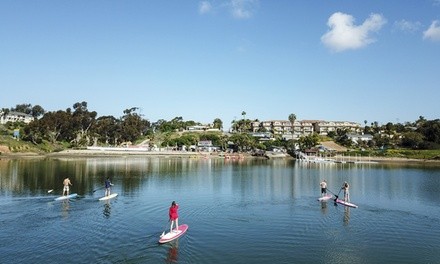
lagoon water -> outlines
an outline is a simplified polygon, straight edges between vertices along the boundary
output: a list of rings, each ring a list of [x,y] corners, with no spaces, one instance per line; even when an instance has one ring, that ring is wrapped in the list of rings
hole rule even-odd
[[[0,263],[440,263],[440,167],[423,165],[359,164],[310,164],[286,160],[238,160],[137,157],[106,158],[40,159],[0,159]],[[158,245],[159,236],[168,226],[168,207],[174,199],[179,203],[180,223],[189,224],[188,233],[169,244]],[[320,194],[319,182],[326,178],[330,191],[337,193],[345,180],[351,184],[351,202],[356,203],[360,208],[346,208],[331,201],[318,203],[317,199]],[[92,191],[101,187],[106,176],[110,177],[114,185],[112,190],[120,195],[106,203],[98,201],[104,190]],[[67,175],[73,183],[71,191],[79,194],[78,198],[62,202],[53,200],[62,193],[62,181]]]

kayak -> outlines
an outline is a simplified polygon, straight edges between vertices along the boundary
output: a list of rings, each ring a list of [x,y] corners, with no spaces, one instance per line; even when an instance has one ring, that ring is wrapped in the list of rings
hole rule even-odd
[[[99,198],[100,201],[107,200],[108,200],[117,196],[118,194],[117,193],[113,193],[113,194]]]
[[[74,193],[66,196],[61,196],[57,198],[55,198],[56,201],[70,199],[70,198],[74,198],[79,194]]]
[[[159,243],[166,243],[178,238],[179,237],[183,235],[187,230],[188,229],[188,225],[184,224],[183,225],[179,225],[177,230],[175,229],[172,230],[172,232],[169,232],[159,238]]]
[[[344,200],[336,199],[335,202],[343,205],[346,206],[354,208],[358,208],[358,206],[354,204],[349,202],[345,202]]]
[[[332,198],[333,196],[330,194],[326,194],[325,196],[318,198],[318,201],[326,201]]]

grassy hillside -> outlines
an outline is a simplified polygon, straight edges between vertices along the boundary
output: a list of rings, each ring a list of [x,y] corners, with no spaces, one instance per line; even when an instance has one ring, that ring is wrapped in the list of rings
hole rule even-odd
[[[50,144],[46,142],[41,144],[36,145],[29,142],[14,139],[12,136],[6,135],[0,135],[0,152],[5,153],[30,153],[28,152],[40,154],[54,152],[62,150],[66,148],[60,144]]]
[[[388,149],[384,150],[374,150],[354,151],[350,151],[349,154],[352,155],[366,156],[379,157],[387,157],[391,158],[394,157],[398,158],[419,159],[423,159],[440,160],[440,150],[422,150],[402,149]]]

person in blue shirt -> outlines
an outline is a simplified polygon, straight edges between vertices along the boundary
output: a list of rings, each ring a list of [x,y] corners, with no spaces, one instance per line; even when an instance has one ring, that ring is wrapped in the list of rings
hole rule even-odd
[[[109,196],[111,193],[111,186],[113,186],[113,185],[110,180],[108,176],[105,181],[105,196]]]

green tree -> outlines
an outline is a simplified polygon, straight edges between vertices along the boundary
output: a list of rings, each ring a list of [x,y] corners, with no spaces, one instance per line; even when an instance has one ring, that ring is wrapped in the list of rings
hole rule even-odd
[[[249,135],[245,133],[235,133],[237,134],[233,134],[229,139],[231,141],[235,144],[239,151],[245,151],[253,149],[256,145],[257,147],[257,143],[255,139]]]
[[[419,127],[417,130],[417,132],[421,133],[424,137],[426,141],[432,142],[438,144],[440,144],[440,119],[435,119],[437,120],[424,121],[420,121],[419,123]]]
[[[424,139],[423,140],[423,135],[417,132],[407,132],[403,134],[403,137],[401,143],[403,147],[407,147],[410,148],[415,149],[419,148],[422,143],[423,143]]]
[[[315,133],[313,133],[313,134],[305,136],[300,137],[298,141],[299,146],[302,150],[311,148],[319,144],[319,136]]]
[[[71,115],[64,111],[60,110],[56,112],[49,112],[44,115],[41,119],[35,120],[30,123],[25,127],[24,132],[24,140],[30,141],[36,144],[40,144],[43,140],[47,140],[52,143],[56,143],[58,141],[69,141],[73,140],[72,128]]]
[[[421,126],[426,122],[427,122],[426,118],[423,116],[419,116],[419,118],[415,123],[416,127],[420,127]]]
[[[23,103],[24,104],[17,104],[15,108],[11,108],[11,112],[12,111],[28,114],[31,114],[32,112],[32,106],[31,104],[27,104]]]
[[[150,123],[146,120],[142,119],[140,115],[135,112],[138,108],[132,108],[130,109],[126,109],[124,112],[125,115],[122,118],[120,129],[120,133],[119,135],[122,141],[127,142],[125,141],[134,142],[139,138],[148,130]]]
[[[37,118],[43,115],[44,115],[45,111],[40,105],[36,105],[32,107],[31,111],[31,115],[35,118]]]
[[[243,119],[239,121],[240,132],[244,132],[242,131],[246,130],[246,112],[244,111],[243,110],[241,114],[243,118],[241,118]]]
[[[93,131],[94,137],[94,145],[95,145],[99,142],[107,145],[109,144],[118,145],[119,141],[120,135],[118,132],[120,131],[120,125],[121,125],[119,120],[112,116],[101,116],[103,117],[99,117],[96,121],[96,124]]]
[[[293,114],[291,114],[288,116],[288,120],[289,120],[291,124],[291,128],[292,138],[293,140],[294,134],[294,124],[296,120],[296,118],[297,118],[295,114],[291,113]]]
[[[221,130],[223,129],[223,123],[221,119],[220,118],[216,118],[215,120],[214,118],[213,124],[213,128],[215,128]]]
[[[72,117],[73,133],[75,134],[75,138],[70,142],[75,146],[86,146],[90,145],[92,135],[88,134],[90,130],[93,130],[92,126],[95,124],[96,120],[97,112],[93,111],[92,112],[88,111],[87,106],[87,102],[84,101],[80,103],[78,102],[73,105],[74,111]]]

